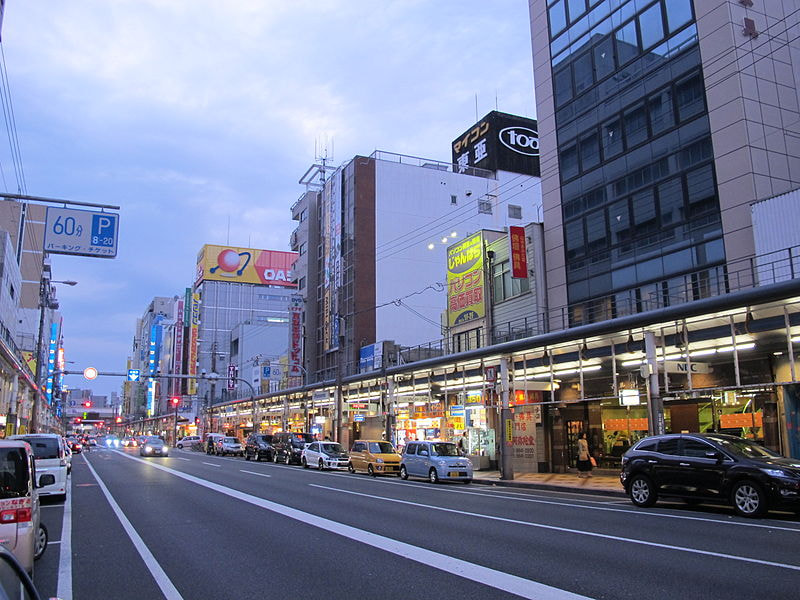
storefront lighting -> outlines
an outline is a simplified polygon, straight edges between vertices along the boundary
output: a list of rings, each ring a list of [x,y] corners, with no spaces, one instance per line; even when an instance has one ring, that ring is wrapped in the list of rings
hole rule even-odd
[[[428,403],[424,401],[416,401],[412,404],[415,406],[424,406]]]
[[[792,343],[800,343],[800,336],[795,336],[797,337],[792,337],[791,340]]]
[[[726,347],[704,349],[690,352],[688,356],[692,358],[712,355],[718,353],[733,352],[734,346],[724,346]],[[621,366],[626,367],[639,366],[647,363],[646,359],[638,359],[621,362]],[[682,354],[672,354],[665,357],[657,356],[657,362],[662,362],[665,360],[677,360],[686,358],[686,353]],[[736,348],[737,352],[751,350],[756,347],[756,343],[745,343],[737,344]]]
[[[597,371],[601,369],[603,365],[590,365],[582,368],[566,369],[553,371],[552,375],[556,377],[564,375],[575,374],[582,372],[584,373]],[[551,372],[536,373],[531,377],[538,379],[545,379],[551,376]]]
[[[452,390],[477,389],[484,387],[484,382],[474,383],[463,385],[465,384],[458,384],[443,386],[439,389],[443,390],[448,391]]]
[[[690,357],[697,357],[716,354],[717,350],[713,348],[699,350],[688,353]]]
[[[754,349],[756,345],[755,343],[744,343],[740,344],[737,344],[735,348],[737,352],[749,350]],[[734,352],[734,346],[727,346],[716,349],[720,353],[725,352]]]
[[[397,407],[404,408],[408,407],[409,406],[409,402],[399,402],[401,403],[397,403]]]

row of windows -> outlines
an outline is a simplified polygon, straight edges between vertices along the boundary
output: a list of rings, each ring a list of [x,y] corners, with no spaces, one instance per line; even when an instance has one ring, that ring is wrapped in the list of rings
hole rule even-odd
[[[703,80],[698,72],[670,86],[631,106],[599,126],[584,132],[579,136],[576,142],[560,145],[560,171],[562,182],[572,178],[595,167],[678,126],[705,112],[704,91]]]
[[[693,21],[691,0],[606,0],[598,5],[589,13],[581,17],[581,8],[582,0],[566,0],[553,3],[549,10],[552,64],[556,65],[569,56],[575,54],[590,41],[614,32],[624,44],[646,50]],[[567,15],[565,9],[569,9],[570,27],[566,28]]]
[[[716,188],[712,164],[707,164],[682,175],[665,180],[655,186],[647,188],[612,203],[604,208],[593,210],[576,219],[565,223],[564,231],[568,262],[607,248],[619,245],[632,246],[634,240],[643,239],[655,233],[698,218],[717,209]]]
[[[500,302],[529,291],[529,278],[513,278],[509,259],[492,265],[493,291],[493,302]]]

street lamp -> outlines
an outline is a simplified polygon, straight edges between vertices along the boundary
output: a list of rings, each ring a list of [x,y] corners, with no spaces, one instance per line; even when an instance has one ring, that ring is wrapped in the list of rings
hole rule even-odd
[[[28,428],[30,432],[36,432],[39,402],[42,390],[42,351],[44,332],[45,309],[48,308],[54,310],[58,309],[59,305],[50,295],[50,286],[53,284],[62,284],[70,286],[75,286],[79,282],[71,280],[52,280],[45,277],[44,268],[40,280],[39,300],[40,316],[39,327],[36,351],[36,366],[35,381],[38,389],[33,398],[31,417]]]

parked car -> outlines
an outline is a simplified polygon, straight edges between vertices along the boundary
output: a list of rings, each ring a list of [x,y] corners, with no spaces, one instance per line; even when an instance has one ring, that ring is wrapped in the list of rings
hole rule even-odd
[[[449,442],[421,441],[417,442],[409,442],[405,448],[400,467],[400,478],[407,479],[411,476],[427,478],[431,483],[437,483],[444,480],[457,480],[470,483],[473,477],[473,469],[471,461],[467,458],[462,456],[455,443]]]
[[[33,562],[42,556],[47,546],[48,538],[47,529],[40,521],[40,506],[38,490],[55,484],[55,476],[51,473],[37,473],[36,464],[31,446],[25,440],[15,439],[13,440],[0,440],[0,537],[4,541],[0,545],[12,553],[26,572],[31,573],[33,569]]]
[[[244,456],[244,448],[239,439],[231,436],[222,436],[215,441],[215,455],[224,456],[231,454],[240,456]]]
[[[211,433],[206,434],[205,447],[206,454],[216,454],[216,444],[218,439],[225,437],[221,434]]]
[[[69,444],[71,452],[74,454],[81,453],[82,449],[82,444],[77,438],[73,437],[67,437],[67,443]]]
[[[382,474],[394,474],[399,475],[402,458],[390,442],[381,440],[359,440],[354,442],[349,454],[350,458],[349,469],[351,473],[360,472],[366,472],[373,477]]]
[[[759,517],[770,508],[786,505],[800,511],[800,460],[785,458],[749,440],[726,434],[709,433],[705,434],[669,434],[649,437],[639,441],[623,455],[620,479],[633,504],[642,507],[652,506],[660,497],[680,498],[691,504],[707,501],[732,505],[737,514],[747,517]]]
[[[72,452],[69,444],[64,437],[60,437],[61,443],[64,450],[65,456],[67,463],[67,475],[71,474],[72,462]]]
[[[165,442],[160,438],[154,436],[152,437],[148,437],[146,441],[140,447],[139,452],[140,456],[159,456],[168,457],[169,449]]]
[[[330,469],[344,470],[348,468],[350,461],[349,455],[338,442],[326,441],[316,441],[307,445],[303,450],[301,456],[301,463],[304,468],[311,466],[316,466],[319,470]]]
[[[26,434],[11,436],[7,439],[23,440],[29,443],[34,453],[36,471],[39,475],[47,473],[54,475],[54,482],[38,489],[38,495],[43,496],[54,496],[60,499],[65,499],[67,492],[67,460],[60,436],[56,434]]]
[[[273,446],[275,454],[274,462],[283,462],[288,465],[293,463],[297,464],[301,464],[302,452],[306,445],[315,441],[313,434],[308,433],[280,432],[273,435]]]
[[[268,461],[273,461],[275,457],[274,449],[272,444],[274,435],[253,433],[246,439],[244,447],[244,457],[247,461],[251,459],[258,461],[263,458]]]
[[[176,442],[176,447],[179,449],[187,448],[191,448],[195,444],[200,444],[200,436],[185,436]]]

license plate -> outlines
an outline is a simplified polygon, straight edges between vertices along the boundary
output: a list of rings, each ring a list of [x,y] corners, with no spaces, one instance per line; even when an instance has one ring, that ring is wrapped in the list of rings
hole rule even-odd
[[[452,471],[448,473],[449,478],[450,477],[459,477],[464,475],[464,473],[455,471]]]

